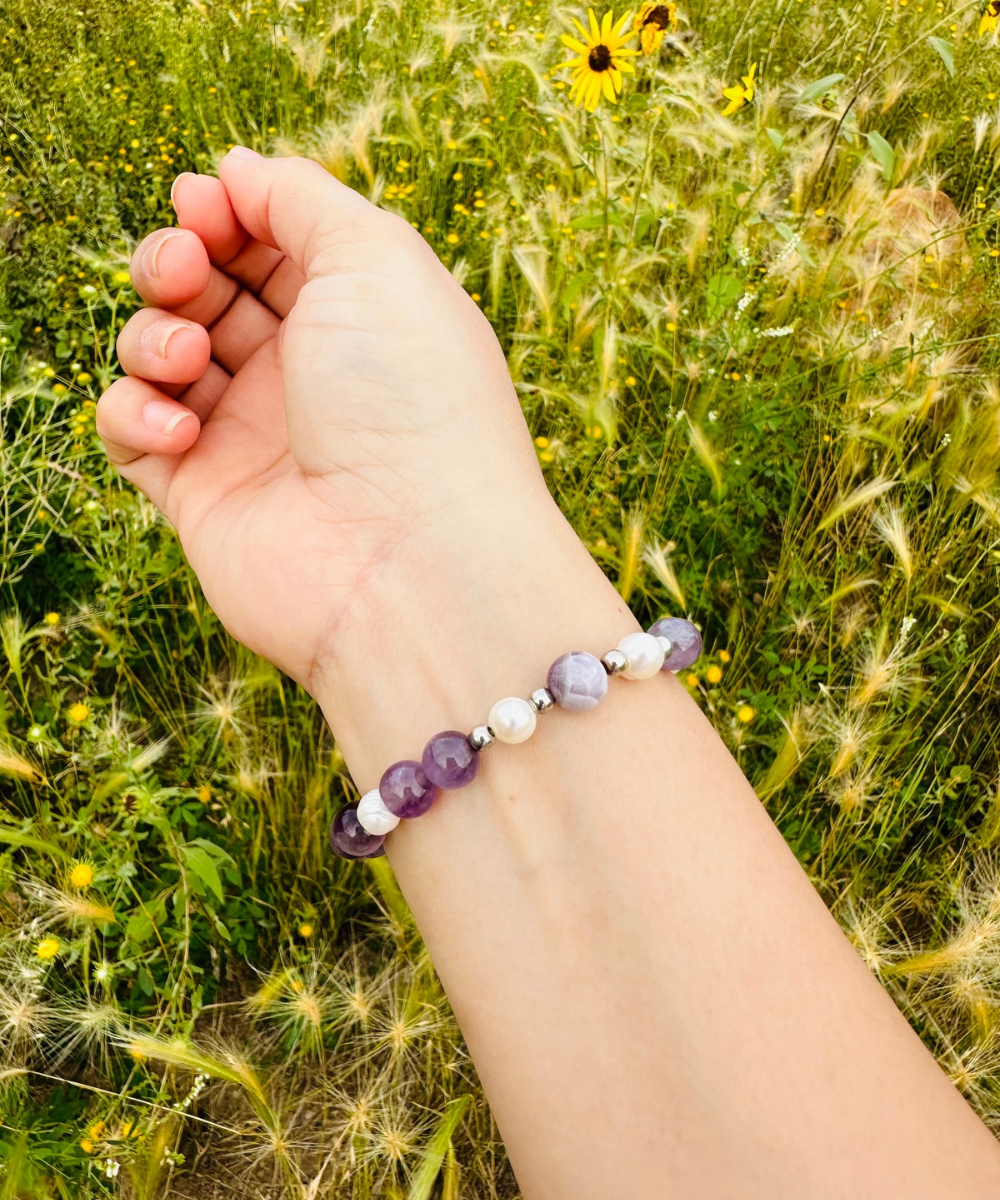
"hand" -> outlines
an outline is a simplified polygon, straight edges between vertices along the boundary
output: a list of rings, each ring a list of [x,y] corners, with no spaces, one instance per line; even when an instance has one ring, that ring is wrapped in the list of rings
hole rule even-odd
[[[97,427],[113,462],[170,520],[214,610],[231,634],[309,688],[326,657],[363,660],[375,615],[392,611],[385,598],[418,605],[436,572],[457,581],[462,560],[495,537],[510,537],[551,505],[499,344],[487,320],[416,231],[400,218],[378,209],[307,158],[266,158],[238,146],[223,159],[217,177],[182,174],[172,194],[180,229],[160,229],[143,240],[131,262],[132,283],[147,304],[124,327],[116,347],[126,375],[107,388],[97,408]]]

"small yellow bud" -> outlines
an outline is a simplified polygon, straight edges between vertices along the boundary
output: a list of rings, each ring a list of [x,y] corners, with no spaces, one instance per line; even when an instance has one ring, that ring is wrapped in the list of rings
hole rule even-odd
[[[61,944],[58,939],[51,937],[47,937],[40,942],[36,948],[36,956],[43,960],[50,960],[56,957],[59,953],[61,949]]]
[[[93,869],[88,863],[78,863],[73,868],[70,874],[70,881],[73,886],[79,889],[83,889],[89,887],[93,880]]]

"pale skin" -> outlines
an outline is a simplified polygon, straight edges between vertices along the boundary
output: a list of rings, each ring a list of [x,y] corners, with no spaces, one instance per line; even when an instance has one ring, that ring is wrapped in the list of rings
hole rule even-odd
[[[709,1198],[974,1198],[1000,1193],[1000,1149],[852,949],[760,805],[725,745],[669,672],[648,681],[612,680],[606,701],[590,714],[546,713],[531,742],[487,748],[477,780],[389,834],[385,850],[449,994],[526,1200]],[[538,687],[551,660],[570,648],[602,653],[639,626],[548,496],[504,360],[488,322],[415,231],[341,185],[315,162],[230,152],[217,177],[180,175],[172,195],[180,228],[151,232],[132,258],[132,281],[146,305],[121,332],[117,351],[126,374],[103,393],[96,420],[112,461],[172,522],[210,603],[232,635],[297,679],[320,703],[360,791],[374,787],[390,762],[418,755],[432,733],[479,724],[495,699]]]

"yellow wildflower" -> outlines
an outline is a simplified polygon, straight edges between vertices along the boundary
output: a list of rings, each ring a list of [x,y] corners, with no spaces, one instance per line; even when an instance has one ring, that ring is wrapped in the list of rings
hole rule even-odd
[[[569,95],[577,107],[582,105],[590,112],[595,111],[602,97],[615,104],[623,86],[622,72],[634,72],[634,66],[627,60],[640,52],[625,46],[637,34],[635,30],[623,37],[623,31],[629,17],[628,12],[615,23],[612,9],[606,12],[599,26],[593,9],[588,9],[589,32],[575,16],[573,22],[582,37],[582,41],[567,34],[561,36],[562,43],[577,53],[575,57],[560,64],[555,69],[573,68],[573,80]]]
[[[676,28],[678,23],[676,5],[672,3],[660,4],[647,1],[641,7],[634,19],[634,28],[639,34],[642,53],[647,56],[653,53],[661,46],[668,25]]]
[[[60,613],[53,611],[45,614],[44,619],[44,624],[51,626],[55,626],[59,624],[60,618]]]
[[[725,649],[718,652],[719,661],[724,664],[728,664],[731,660],[731,655],[729,651]]]
[[[744,724],[748,724],[753,721],[756,715],[755,711],[750,705],[744,704],[739,707],[736,714],[738,720]]]
[[[70,706],[68,713],[70,721],[76,724],[80,724],[86,720],[89,714],[89,707],[84,702],[77,702]]]
[[[73,886],[79,889],[83,889],[89,887],[93,880],[93,869],[88,863],[78,863],[73,868],[70,874],[70,881]]]
[[[51,937],[47,937],[40,942],[36,948],[36,955],[41,959],[46,960],[50,960],[56,957],[59,953],[61,949],[61,944],[58,939]]]
[[[727,116],[741,108],[754,99],[756,85],[755,76],[757,65],[755,62],[751,66],[747,75],[742,77],[742,83],[722,90],[724,95],[730,102],[723,111],[722,115]]]
[[[723,673],[720,667],[714,665],[709,667],[706,673],[706,678],[709,684],[717,684],[721,681]]]
[[[81,1149],[88,1155],[93,1154],[95,1148],[94,1143],[90,1138],[84,1137],[79,1144]]]
[[[995,31],[1000,21],[1000,0],[989,0],[986,8],[981,18],[978,29],[978,35],[981,36]]]
[[[299,935],[304,939],[310,938],[314,932],[314,926],[307,922],[300,925],[298,931]]]
[[[698,685],[698,676],[692,672],[685,675],[685,683],[690,687],[694,687]]]

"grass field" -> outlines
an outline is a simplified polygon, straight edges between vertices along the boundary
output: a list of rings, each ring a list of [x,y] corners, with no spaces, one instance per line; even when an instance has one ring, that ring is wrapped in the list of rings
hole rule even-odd
[[[0,1197],[316,1197],[470,1200],[518,1193],[456,1024],[384,859],[351,868],[329,854],[325,827],[352,787],[311,699],[220,631],[167,525],[107,465],[94,429],[95,399],[116,375],[115,336],[137,305],[126,267],[137,241],[173,218],[168,189],[179,171],[211,172],[230,144],[308,156],[417,227],[485,311],[501,337],[552,492],[637,615],[688,614],[703,627],[707,654],[686,679],[859,951],[979,1113],[1000,1128],[1000,633],[1000,382],[995,298],[1000,291],[1000,44],[981,7],[924,0],[862,0],[848,8],[797,0],[683,4],[635,63],[617,103],[577,108],[563,35],[586,10],[531,0],[263,3],[8,0],[1,19],[0,608]]]

